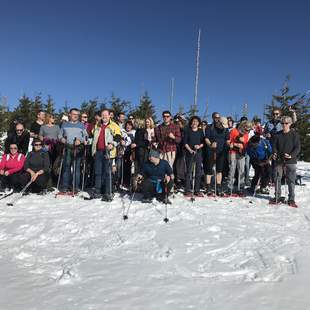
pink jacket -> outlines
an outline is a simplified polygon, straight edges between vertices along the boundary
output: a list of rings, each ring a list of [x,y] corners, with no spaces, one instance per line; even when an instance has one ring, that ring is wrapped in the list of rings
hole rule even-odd
[[[22,170],[22,169],[24,165],[25,157],[24,155],[20,153],[16,153],[14,156],[11,154],[3,154],[0,164],[0,170],[8,171],[9,175],[10,175],[19,171]]]

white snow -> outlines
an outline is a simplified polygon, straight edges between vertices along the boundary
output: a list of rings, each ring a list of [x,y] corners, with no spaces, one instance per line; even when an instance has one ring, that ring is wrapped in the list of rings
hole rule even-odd
[[[210,198],[197,199],[193,204],[179,193],[168,208],[169,223],[164,223],[165,210],[163,204],[155,202],[146,205],[134,200],[129,212],[127,221],[122,220],[123,204],[128,207],[129,197],[122,199],[118,197],[111,203],[105,203],[98,200],[85,201],[78,198],[31,195],[24,197],[12,207],[5,205],[12,197],[0,201],[0,310],[25,309],[88,309],[239,309],[273,309],[305,310],[310,308],[309,286],[310,282],[310,164],[299,162],[298,167],[306,186],[296,186],[298,210],[284,205],[270,206],[266,198],[245,199],[233,198],[218,199]]]

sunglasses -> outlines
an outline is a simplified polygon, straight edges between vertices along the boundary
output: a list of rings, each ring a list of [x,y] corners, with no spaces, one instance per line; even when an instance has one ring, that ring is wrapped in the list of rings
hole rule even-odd
[[[274,116],[276,116],[280,115],[280,113],[273,113]]]
[[[16,129],[16,132],[23,132],[25,130],[21,129]]]
[[[35,143],[34,146],[42,146],[42,144],[40,143]]]
[[[165,115],[162,117],[166,118],[170,118],[172,116],[168,115]]]
[[[281,122],[282,126],[283,125],[291,124],[289,122]]]
[[[133,120],[134,118],[133,117],[129,117],[129,120]]]

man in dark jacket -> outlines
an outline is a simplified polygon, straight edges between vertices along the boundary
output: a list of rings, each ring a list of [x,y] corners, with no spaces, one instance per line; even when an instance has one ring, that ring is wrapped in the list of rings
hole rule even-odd
[[[149,161],[144,164],[143,171],[143,175],[138,174],[137,179],[138,183],[142,183],[142,190],[144,197],[142,202],[151,202],[152,198],[155,197],[162,201],[164,200],[166,195],[171,191],[173,185],[172,176],[173,172],[172,169],[167,161],[160,159],[160,153],[156,150],[151,150],[149,153]]]
[[[285,178],[288,186],[289,195],[288,193],[288,204],[293,207],[297,207],[295,200],[295,187],[296,171],[297,157],[300,152],[300,139],[298,133],[290,128],[292,124],[292,118],[284,115],[281,119],[281,124],[283,127],[283,131],[276,135],[272,147],[273,159],[275,160],[276,168],[275,198],[270,203],[275,203],[285,200],[281,196],[281,183],[282,175],[285,174]]]
[[[27,154],[29,146],[30,134],[25,128],[23,124],[21,123],[16,123],[15,127],[15,131],[11,132],[8,133],[8,137],[5,141],[5,153],[9,154],[10,149],[9,149],[11,144],[16,144],[18,148],[19,152],[25,155]]]

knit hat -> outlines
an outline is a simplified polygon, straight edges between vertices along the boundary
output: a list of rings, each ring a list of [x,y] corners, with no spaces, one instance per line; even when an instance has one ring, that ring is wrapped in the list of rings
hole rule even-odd
[[[152,149],[153,150],[150,150],[148,158],[149,157],[160,158],[160,154],[159,151]]]

